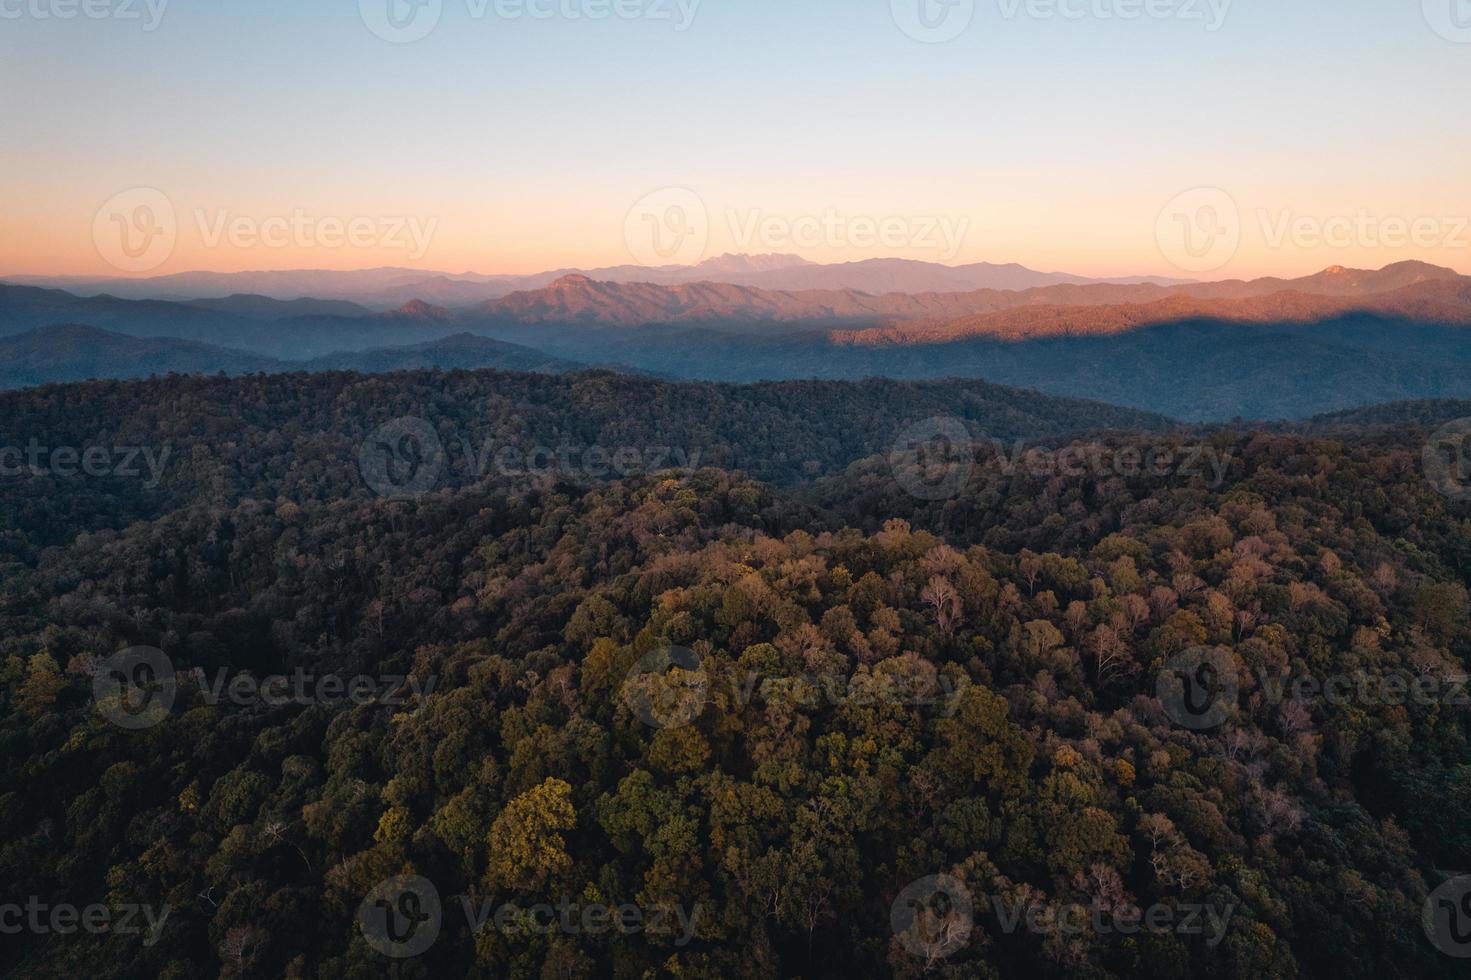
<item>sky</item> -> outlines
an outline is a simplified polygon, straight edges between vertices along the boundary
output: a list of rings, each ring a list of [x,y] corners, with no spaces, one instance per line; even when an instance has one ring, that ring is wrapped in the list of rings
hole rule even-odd
[[[992,261],[1093,276],[1166,275],[1188,278],[1305,274],[1333,265],[1371,268],[1411,258],[1471,270],[1471,0],[250,0],[0,0],[0,275],[159,275],[182,271],[397,266],[483,274],[693,261],[727,252],[785,252],[828,263],[891,256],[952,263]]]

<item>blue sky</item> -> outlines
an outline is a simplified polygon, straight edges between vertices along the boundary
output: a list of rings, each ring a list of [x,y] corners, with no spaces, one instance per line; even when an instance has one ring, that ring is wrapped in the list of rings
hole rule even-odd
[[[0,120],[11,135],[0,149],[7,244],[0,271],[106,271],[90,241],[94,212],[113,194],[136,185],[162,189],[183,215],[205,209],[261,217],[304,208],[326,214],[419,214],[438,220],[424,266],[492,272],[625,261],[624,215],[643,195],[662,187],[692,188],[715,216],[711,250],[730,248],[724,215],[736,209],[795,219],[808,214],[965,216],[969,232],[954,261],[1011,261],[1096,274],[1169,271],[1154,237],[1159,210],[1179,192],[1202,186],[1226,189],[1245,215],[1242,245],[1223,276],[1422,257],[1471,271],[1449,231],[1436,248],[1385,247],[1374,241],[1337,249],[1262,244],[1257,212],[1446,219],[1471,213],[1467,160],[1471,46],[1440,35],[1419,0],[1235,0],[1214,31],[1209,0],[1149,0],[1168,16],[1102,19],[1132,0],[1067,0],[1082,16],[1068,19],[1042,1],[979,0],[965,30],[947,43],[923,43],[903,33],[888,0],[702,0],[684,31],[676,0],[619,0],[672,18],[597,19],[474,14],[470,0],[445,0],[434,31],[414,43],[392,44],[371,33],[356,0],[171,0],[151,32],[145,0],[132,4],[138,17],[57,18],[71,0],[0,0]],[[174,268],[378,264],[392,255],[198,247],[183,233]],[[824,260],[868,257],[843,239],[805,250]],[[600,0],[556,0],[586,14]]]

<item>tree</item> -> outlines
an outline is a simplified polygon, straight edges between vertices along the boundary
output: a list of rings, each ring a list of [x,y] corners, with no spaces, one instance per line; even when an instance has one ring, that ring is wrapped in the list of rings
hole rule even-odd
[[[488,840],[490,859],[488,877],[493,885],[517,889],[533,889],[541,887],[572,864],[562,833],[576,826],[576,815],[571,802],[571,786],[563,780],[550,778],[510,801],[493,823]]]
[[[1100,686],[1106,685],[1111,681],[1138,669],[1128,642],[1123,637],[1119,628],[1109,623],[1096,628],[1089,637],[1088,646],[1094,657],[1096,677]]]
[[[17,692],[17,708],[28,717],[36,717],[51,709],[60,695],[67,688],[67,681],[62,675],[58,665],[49,653],[41,652],[31,656],[27,662],[26,675]]]
[[[933,576],[920,595],[922,600],[931,606],[935,619],[937,628],[942,636],[948,638],[952,636],[956,628],[964,619],[961,599],[949,581],[941,575]]]

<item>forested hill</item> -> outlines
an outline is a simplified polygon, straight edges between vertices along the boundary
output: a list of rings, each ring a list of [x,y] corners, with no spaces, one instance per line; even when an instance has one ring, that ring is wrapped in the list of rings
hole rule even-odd
[[[1471,733],[1463,683],[1470,657],[1471,507],[1422,470],[1422,445],[1258,431],[1179,432],[1163,419],[971,384],[670,385],[625,377],[426,373],[372,378],[338,374],[50,387],[0,397],[0,445],[174,447],[157,478],[44,473],[4,476],[7,559],[0,580],[0,853],[9,893],[41,902],[150,909],[137,931],[24,932],[0,945],[0,973],[21,977],[188,978],[668,977],[1415,978],[1454,975],[1458,939],[1434,918],[1471,862]],[[593,478],[586,466],[469,481],[422,451],[452,424],[495,439],[576,440],[637,452],[648,471]],[[1002,446],[893,451],[916,421],[949,415],[1000,439],[1036,439],[1057,450],[1010,458]],[[274,675],[314,678],[298,697],[268,697],[251,685]],[[366,702],[331,694],[325,683],[362,675],[375,691]],[[1079,440],[1066,434],[1132,418],[1148,431]],[[631,909],[639,928],[615,930],[579,914]],[[151,673],[116,673],[119,652],[143,648]],[[413,930],[375,928],[386,908],[413,914]],[[649,448],[684,449],[684,465],[653,465]],[[575,926],[544,927],[567,906]]]
[[[1105,429],[1164,431],[1173,424],[1159,415],[1010,389],[981,382],[788,382],[743,386],[708,383],[673,383],[606,372],[556,376],[490,372],[421,372],[376,376],[337,372],[235,378],[174,376],[144,383],[98,382],[0,393],[0,447],[23,447],[38,436],[43,447],[141,448],[131,468],[144,470],[141,478],[107,475],[81,481],[27,465],[7,480],[11,504],[0,518],[1,554],[22,554],[17,531],[32,545],[58,543],[79,530],[117,525],[109,520],[155,517],[187,502],[230,506],[244,498],[326,501],[375,495],[359,471],[363,443],[385,424],[421,419],[433,429],[444,455],[431,489],[446,490],[504,476],[532,476],[550,471],[569,481],[701,466],[736,469],[782,485],[833,473],[866,456],[889,453],[904,429],[933,417],[964,419],[975,437],[1038,441]],[[148,480],[150,453],[163,478]]]
[[[1471,417],[1471,401],[1451,399],[1403,401],[1317,416],[1300,423],[1283,426],[1287,430],[1308,433],[1372,433],[1393,430],[1404,432],[1431,431],[1451,422]]]

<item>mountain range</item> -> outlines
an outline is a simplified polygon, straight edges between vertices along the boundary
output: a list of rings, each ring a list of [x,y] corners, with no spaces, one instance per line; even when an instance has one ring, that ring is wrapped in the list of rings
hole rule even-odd
[[[230,374],[342,371],[377,374],[429,368],[477,370],[481,369],[554,374],[586,369],[587,365],[555,358],[534,349],[464,333],[421,344],[341,352],[305,361],[286,361],[239,350],[174,338],[139,338],[83,325],[58,325],[0,339],[0,390],[97,379],[135,379],[168,374]]]
[[[1293,281],[1276,278],[1168,285],[1152,283],[1061,283],[1017,289],[984,288],[949,292],[926,291],[870,293],[855,289],[774,289],[709,281],[689,283],[622,282],[573,273],[559,276],[544,286],[457,308],[417,296],[390,310],[376,310],[346,301],[309,298],[281,300],[261,294],[239,294],[180,302],[152,298],[137,300],[107,294],[85,297],[59,289],[0,283],[0,335],[68,319],[130,331],[135,321],[165,334],[186,330],[210,332],[246,331],[247,322],[313,321],[319,329],[329,321],[358,321],[366,329],[374,323],[415,322],[632,326],[655,324],[745,325],[755,323],[882,325],[890,321],[925,321],[927,333],[949,324],[957,334],[982,332],[959,321],[1026,308],[1142,307],[1168,299],[1201,301],[1195,306],[1160,307],[1156,319],[1179,312],[1236,315],[1228,304],[1298,294],[1347,300],[1398,292],[1434,283],[1467,284],[1454,270],[1408,261],[1376,271],[1335,268]],[[1240,308],[1250,318],[1268,317],[1281,302]],[[1333,308],[1319,303],[1316,312]]]
[[[1097,399],[1193,421],[1234,418],[1293,419],[1398,399],[1471,397],[1471,279],[1437,266],[1407,261],[1374,271],[1335,267],[1301,279],[1234,280],[1211,283],[1055,283],[1020,289],[869,293],[853,289],[775,289],[721,282],[620,282],[567,273],[540,287],[453,308],[417,298],[385,312],[345,300],[238,294],[181,302],[72,294],[33,286],[0,284],[0,335],[17,341],[0,347],[0,384],[13,386],[90,377],[134,377],[153,372],[343,370],[378,373],[420,367],[566,372],[594,364],[676,378],[735,381],[817,378],[978,378],[1059,395]],[[757,276],[808,268],[769,257],[727,263]],[[77,324],[109,332],[92,338],[77,333]],[[67,330],[31,332],[60,324]]]
[[[583,270],[567,268],[526,275],[459,274],[391,267],[356,271],[304,270],[226,273],[192,272],[149,278],[104,278],[13,275],[4,277],[8,282],[64,290],[80,296],[109,295],[121,298],[189,300],[239,294],[253,294],[279,300],[311,299],[347,301],[382,311],[417,299],[445,307],[472,306],[519,292],[541,289],[570,274],[607,282],[669,285],[714,282],[773,290],[852,290],[874,294],[889,292],[960,292],[981,289],[1017,290],[1057,284],[1174,282],[1156,278],[1095,279],[1063,273],[1038,272],[1017,264],[977,263],[959,266],[886,257],[839,264],[822,264],[784,254],[746,255],[727,254],[695,264],[654,267],[626,265]]]
[[[1012,322],[1028,322],[1051,311],[1082,307],[1143,308],[1173,300],[1149,316],[1135,316],[1142,322],[1158,322],[1175,316],[1207,314],[1265,320],[1295,304],[1297,315],[1327,315],[1372,296],[1375,306],[1436,303],[1425,315],[1457,317],[1463,301],[1458,295],[1471,281],[1448,269],[1412,261],[1374,271],[1335,268],[1297,280],[1268,279],[1168,286],[1153,284],[1062,283],[1016,290],[980,289],[963,292],[889,292],[877,295],[854,290],[777,290],[708,282],[674,286],[600,281],[578,274],[561,277],[542,289],[517,293],[461,311],[465,317],[512,323],[631,325],[646,324],[726,324],[738,322],[926,321],[931,329],[950,327],[955,335],[978,331],[967,326],[964,319],[1021,310]],[[1293,296],[1322,298],[1293,303]]]

